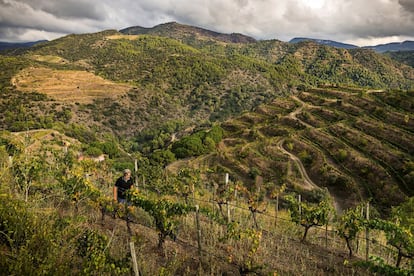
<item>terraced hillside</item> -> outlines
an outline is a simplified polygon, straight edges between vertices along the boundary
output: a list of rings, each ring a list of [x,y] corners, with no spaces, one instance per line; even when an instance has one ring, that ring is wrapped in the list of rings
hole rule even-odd
[[[412,92],[372,91],[329,87],[313,89],[275,100],[271,104],[261,105],[253,112],[248,112],[234,119],[224,122],[222,126],[226,131],[226,137],[219,146],[218,153],[191,161],[199,166],[223,167],[236,178],[251,186],[255,185],[257,176],[261,176],[269,196],[274,187],[286,183],[290,188],[303,191],[320,189],[326,187],[335,198],[340,209],[349,207],[362,200],[371,199],[380,213],[386,214],[391,207],[414,195],[414,122],[413,118],[414,96]],[[319,188],[312,187],[315,183]]]

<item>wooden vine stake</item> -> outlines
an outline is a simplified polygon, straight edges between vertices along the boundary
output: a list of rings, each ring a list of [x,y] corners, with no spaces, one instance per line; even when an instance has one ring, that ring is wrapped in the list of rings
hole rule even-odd
[[[135,177],[135,186],[138,187],[138,163],[136,158],[134,161]]]
[[[199,205],[196,205],[196,222],[197,234],[197,238],[198,252],[200,264],[201,264],[202,258],[202,254],[201,237],[201,232],[199,216]]]
[[[328,228],[330,227],[328,227],[330,219],[331,214],[329,212],[327,222],[325,226],[325,248],[328,248]],[[329,192],[327,188],[325,187],[324,189],[327,195],[328,193],[329,195]]]
[[[275,220],[274,225],[277,226],[278,215],[279,211],[279,194],[277,194],[276,197],[275,213]]]
[[[134,244],[135,243],[131,241],[129,244],[130,245],[130,249],[133,265],[134,272],[135,276],[139,276],[139,271],[137,261],[135,249]]]
[[[356,240],[357,244],[356,242],[356,254],[358,254],[360,249],[360,240],[359,236]],[[361,208],[360,212],[361,211],[360,215],[361,219],[364,215],[364,208]],[[362,247],[362,244],[361,245]]]
[[[366,261],[370,260],[369,259],[369,227],[366,227]],[[366,209],[366,220],[369,221],[369,211],[370,205],[369,207],[369,202],[367,202]]]
[[[230,202],[227,201],[226,203],[227,209],[227,222],[230,223],[231,221],[230,206]],[[225,185],[226,189],[228,189],[229,175],[227,172],[225,175]]]
[[[217,186],[214,182],[213,184],[213,196],[211,201],[212,203],[212,208],[213,214],[216,214],[216,210],[214,209],[216,209],[215,202],[217,199]]]

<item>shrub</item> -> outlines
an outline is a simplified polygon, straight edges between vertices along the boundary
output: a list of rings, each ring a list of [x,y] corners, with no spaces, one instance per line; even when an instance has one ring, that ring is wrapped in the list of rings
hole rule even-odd
[[[159,165],[163,167],[170,163],[171,163],[176,160],[174,153],[169,150],[156,150],[151,156],[151,162]]]
[[[86,149],[86,154],[90,156],[96,157],[101,155],[103,154],[102,150],[96,147],[91,146]]]

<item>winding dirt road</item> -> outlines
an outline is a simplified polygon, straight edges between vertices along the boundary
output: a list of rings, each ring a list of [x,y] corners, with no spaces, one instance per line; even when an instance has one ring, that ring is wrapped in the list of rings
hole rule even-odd
[[[310,178],[307,173],[305,168],[304,168],[303,164],[298,157],[289,152],[285,149],[283,147],[284,139],[281,139],[277,144],[278,148],[285,154],[288,155],[291,160],[296,164],[303,179],[305,184],[303,187],[308,190],[319,189],[320,189]]]
[[[285,154],[296,164],[299,171],[303,180],[303,188],[307,190],[322,190],[322,188],[315,184],[308,175],[304,166],[300,159],[295,155],[286,150],[283,146],[285,139],[278,140],[277,147]],[[291,112],[288,116],[293,119],[297,120],[308,128],[314,128],[313,126],[303,121],[295,116],[300,113],[303,109],[305,105],[310,106],[295,96],[290,96],[295,100],[301,103],[301,106]],[[333,201],[334,208],[338,211],[341,211],[342,209],[335,198],[328,192]]]

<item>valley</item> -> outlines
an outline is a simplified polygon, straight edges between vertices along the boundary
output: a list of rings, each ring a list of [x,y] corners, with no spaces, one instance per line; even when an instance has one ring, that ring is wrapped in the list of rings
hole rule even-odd
[[[129,243],[136,244],[139,264],[144,273],[166,275],[207,273],[236,275],[261,274],[299,275],[307,272],[320,275],[378,275],[388,270],[397,273],[412,273],[413,237],[412,201],[414,194],[414,68],[368,49],[340,49],[308,41],[291,44],[275,40],[258,41],[239,34],[227,35],[170,22],[153,28],[134,27],[119,31],[111,30],[96,33],[71,35],[37,45],[0,54],[0,129],[0,257],[0,274],[21,275],[45,272],[58,275],[70,269],[74,274],[133,275]],[[132,170],[136,188],[129,193],[134,217],[129,217],[129,210],[113,201],[112,188],[114,182],[125,168]],[[373,258],[364,255],[361,248],[370,246]],[[372,241],[362,234],[370,232]]]

